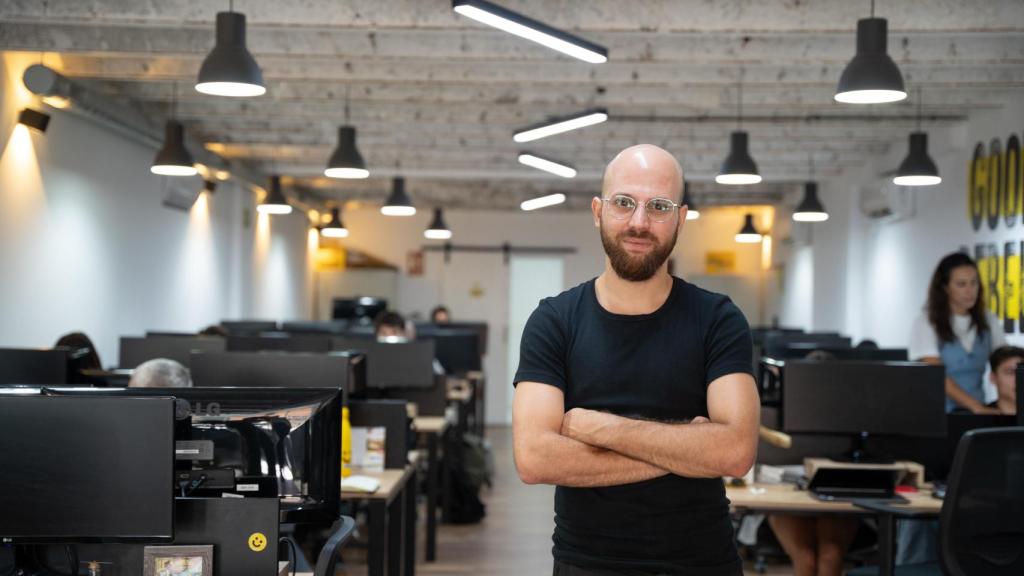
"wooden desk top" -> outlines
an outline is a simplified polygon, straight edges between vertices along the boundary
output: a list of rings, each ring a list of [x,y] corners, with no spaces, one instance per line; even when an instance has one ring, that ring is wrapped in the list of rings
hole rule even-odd
[[[419,433],[431,433],[440,435],[444,433],[448,425],[447,420],[443,417],[438,416],[436,417],[421,416],[415,418],[413,422],[415,430]]]
[[[368,493],[342,490],[341,499],[360,500],[392,500],[402,488],[414,471],[410,465],[402,469],[387,469],[382,472],[372,472],[357,468],[352,468],[353,475],[373,477],[380,481],[380,486],[376,492]]]
[[[744,509],[757,512],[828,513],[841,513],[874,514],[849,502],[831,502],[818,500],[805,490],[798,490],[793,484],[756,484],[744,487],[726,486],[726,495],[730,501],[732,509]],[[943,501],[932,497],[930,489],[923,489],[915,494],[901,494],[911,502],[907,505],[893,505],[918,512],[931,512],[939,514]]]

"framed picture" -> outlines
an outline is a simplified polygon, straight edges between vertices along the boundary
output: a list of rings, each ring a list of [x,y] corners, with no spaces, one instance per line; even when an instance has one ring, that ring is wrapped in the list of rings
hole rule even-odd
[[[180,546],[146,546],[144,550],[144,576],[213,576],[213,545],[182,545]]]

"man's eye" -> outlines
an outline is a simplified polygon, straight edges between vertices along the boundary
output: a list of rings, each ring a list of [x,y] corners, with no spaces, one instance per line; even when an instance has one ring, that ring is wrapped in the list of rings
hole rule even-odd
[[[650,206],[657,212],[667,212],[671,211],[673,206],[670,202],[663,200],[654,200],[650,202]]]
[[[625,208],[630,208],[634,206],[634,202],[631,198],[625,197],[616,197],[614,200],[615,206]]]

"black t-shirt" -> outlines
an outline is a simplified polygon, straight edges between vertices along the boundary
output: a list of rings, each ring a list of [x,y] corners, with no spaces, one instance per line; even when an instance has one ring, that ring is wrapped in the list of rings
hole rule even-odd
[[[520,362],[514,382],[529,381],[552,385],[564,391],[565,411],[578,407],[610,412],[621,416],[677,422],[707,415],[707,386],[718,377],[734,373],[752,373],[752,346],[748,322],[727,296],[704,290],[675,277],[670,295],[657,311],[644,315],[619,315],[608,312],[597,301],[594,279],[553,297],[542,300],[528,321],[522,336]],[[583,567],[616,569],[626,574],[675,573],[702,575],[742,574],[742,565],[737,553],[722,479],[692,479],[671,474],[654,479],[626,485],[597,488],[556,487],[555,500],[554,558]]]

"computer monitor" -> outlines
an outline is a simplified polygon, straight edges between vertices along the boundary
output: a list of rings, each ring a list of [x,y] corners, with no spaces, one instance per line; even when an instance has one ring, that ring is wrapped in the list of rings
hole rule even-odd
[[[417,333],[418,338],[424,340],[432,340],[435,344],[435,355],[447,374],[464,374],[471,371],[480,371],[482,366],[478,335],[474,332],[468,330],[436,328],[425,335]]]
[[[220,337],[190,336],[149,336],[145,337],[120,337],[119,367],[125,369],[132,369],[149,360],[163,358],[174,360],[189,368],[192,352],[223,352],[226,346],[224,338]]]
[[[229,335],[226,340],[226,351],[233,352],[283,351],[290,352],[327,352],[331,350],[332,344],[331,335],[293,335],[282,332],[275,332],[256,335]]]
[[[765,336],[762,347],[763,356],[779,359],[785,359],[785,352],[787,347],[800,343],[813,345],[818,347],[847,348],[851,347],[851,339],[831,333],[788,334],[782,333],[772,333]]]
[[[293,334],[343,334],[350,322],[344,320],[331,320],[329,321],[294,321],[282,322],[280,331]]]
[[[266,320],[237,320],[233,321],[227,320],[223,320],[220,324],[230,335],[257,334],[264,332],[277,330],[278,326],[276,321]]]
[[[66,348],[42,349],[30,349],[0,348],[0,385],[7,384],[34,384],[49,385],[64,384],[68,382],[68,367],[71,351]]]
[[[945,400],[945,371],[943,367],[911,362],[881,362],[847,361],[823,362],[794,360],[786,362],[783,374],[782,399],[782,419],[784,432],[791,433],[849,435],[856,441],[848,457],[858,460],[865,459],[864,443],[870,435],[887,435],[943,438],[946,433]]]
[[[435,384],[433,365],[435,357],[435,343],[431,340],[421,340],[398,343],[384,343],[366,339],[334,338],[334,348],[340,350],[357,350],[365,353],[367,360],[367,380],[369,388],[432,388]]]
[[[191,373],[193,384],[198,387],[307,388],[349,388],[350,381],[357,389],[365,379],[365,361],[359,354],[345,351],[338,351],[325,354],[273,352],[241,352],[197,353],[192,356]]]
[[[332,306],[332,319],[339,320],[355,320],[372,321],[378,314],[387,309],[387,300],[373,297],[361,296],[363,297],[345,298],[334,298]]]
[[[343,391],[339,388],[240,388],[192,388],[50,389],[51,394],[130,397],[170,396],[187,403],[189,410],[180,415],[188,426],[178,426],[177,442],[209,441],[213,445],[212,457],[197,456],[191,464],[194,470],[231,470],[236,478],[271,477],[276,484],[286,522],[333,521],[339,515],[341,440],[341,409],[343,405]]]
[[[98,397],[66,397],[0,393],[0,452],[3,456],[0,477],[0,541],[18,543],[129,542],[170,542],[173,537],[174,473],[174,399],[159,391],[148,398]]]
[[[464,331],[470,331],[477,335],[478,341],[478,351],[481,356],[486,356],[488,348],[488,324],[485,322],[452,322],[444,324],[424,323],[416,323],[416,335],[418,338],[431,336],[435,333],[453,330]]]
[[[812,352],[817,351],[825,352],[835,360],[891,361],[908,361],[908,350],[904,348],[878,349],[825,346],[817,343],[805,342],[797,342],[786,345],[780,359],[786,360],[791,359],[802,359]]]

